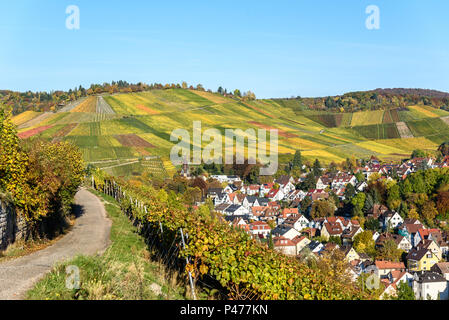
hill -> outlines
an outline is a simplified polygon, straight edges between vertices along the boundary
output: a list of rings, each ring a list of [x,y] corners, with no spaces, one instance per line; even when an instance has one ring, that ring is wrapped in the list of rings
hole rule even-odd
[[[177,128],[184,128],[192,132],[193,121],[202,120],[202,130],[217,128],[224,134],[224,129],[275,128],[279,130],[279,154],[292,154],[299,148],[305,158],[312,161],[316,158],[326,163],[331,161],[340,162],[353,155],[359,158],[366,158],[373,155],[385,160],[397,160],[409,156],[414,149],[434,150],[449,137],[449,112],[424,105],[412,105],[400,108],[342,113],[297,108],[297,100],[266,99],[245,101],[209,92],[175,88],[131,93],[92,96],[78,100],[56,112],[41,112],[27,111],[14,117],[13,121],[18,126],[20,137],[25,138],[39,136],[45,139],[70,141],[80,147],[87,162],[99,167],[116,176],[126,176],[143,173],[162,176],[173,173],[175,169],[169,160],[169,154],[173,144],[170,140],[170,133]]]

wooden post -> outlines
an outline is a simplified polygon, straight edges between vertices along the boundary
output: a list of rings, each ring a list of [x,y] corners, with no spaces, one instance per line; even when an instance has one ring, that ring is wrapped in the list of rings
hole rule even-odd
[[[192,293],[194,300],[198,300],[197,299],[194,286],[193,279],[191,272],[189,270],[188,275],[189,273],[189,279],[192,292]],[[182,241],[183,248],[185,251],[186,247],[186,244],[184,238],[184,236],[182,228],[180,228],[180,230]],[[187,256],[186,259],[187,264],[189,264],[189,259]]]

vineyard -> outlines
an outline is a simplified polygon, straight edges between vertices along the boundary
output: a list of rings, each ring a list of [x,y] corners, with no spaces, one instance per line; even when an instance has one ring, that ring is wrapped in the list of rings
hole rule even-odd
[[[94,96],[72,103],[66,112],[38,114],[32,113],[19,114],[13,120],[20,125],[19,133],[25,138],[38,136],[50,140],[70,141],[80,146],[86,162],[92,162],[154,156],[160,158],[169,175],[173,174],[176,169],[169,161],[169,155],[174,143],[169,140],[173,129],[182,128],[192,132],[194,121],[201,121],[203,132],[211,128],[220,130],[223,142],[225,129],[277,129],[279,134],[278,152],[285,155],[292,154],[299,148],[306,160],[312,161],[316,158],[325,163],[344,160],[350,155],[357,157],[368,157],[376,154],[380,159],[401,160],[410,150],[408,143],[398,143],[392,147],[390,142],[405,139],[423,138],[421,145],[424,150],[434,150],[436,146],[447,140],[449,133],[448,112],[423,105],[416,105],[403,108],[347,113],[328,112],[315,110],[308,110],[302,107],[297,100],[269,100],[242,101],[212,93],[193,90],[169,89],[125,94]],[[115,170],[123,174],[145,169],[141,166],[134,164],[132,169],[125,166]],[[208,143],[203,141],[202,148]]]
[[[186,248],[179,251],[179,260],[189,258],[183,268],[186,275],[190,274],[196,283],[206,277],[212,277],[226,290],[230,299],[313,300],[346,299],[366,299],[370,297],[357,289],[352,283],[342,283],[307,266],[294,259],[269,249],[252,239],[245,232],[232,228],[210,213],[206,206],[196,210],[188,209],[176,198],[168,197],[165,191],[157,192],[149,187],[138,188],[125,183],[118,183],[101,171],[97,171],[93,178],[95,188],[116,198],[120,203],[123,213],[138,221],[141,229],[150,242],[160,242],[159,249],[167,248],[178,239],[181,231],[189,237]]]

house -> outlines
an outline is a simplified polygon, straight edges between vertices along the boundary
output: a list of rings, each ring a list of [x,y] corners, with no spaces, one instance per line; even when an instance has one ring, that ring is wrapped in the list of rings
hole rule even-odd
[[[385,282],[383,282],[386,286],[385,291],[380,295],[380,299],[382,300],[388,297],[393,297],[397,296],[397,291],[398,287],[401,282],[406,284],[412,287],[413,283],[413,275],[405,271],[400,271],[394,270],[396,271],[392,271],[387,275],[388,276],[382,280]]]
[[[403,224],[398,228],[398,234],[403,236],[407,238],[409,240],[413,247],[417,246],[421,239],[417,237],[416,236],[419,230],[424,228],[425,227],[421,224],[416,224],[413,220],[416,220],[416,222],[420,222],[419,221],[415,219],[411,220],[412,219],[405,219]]]
[[[427,271],[420,274],[416,274],[413,283],[413,288],[415,295],[416,299],[425,300],[448,300],[448,283],[446,279],[440,274],[435,272]]]
[[[228,194],[229,200],[229,202],[232,204],[238,205],[242,205],[244,200],[246,197],[246,195],[238,193],[230,193]]]
[[[317,241],[312,241],[303,249],[307,248],[313,253],[318,253],[322,250],[324,249],[324,245],[321,242]]]
[[[226,209],[232,205],[226,203],[222,203],[217,206],[215,206],[214,210],[219,213],[220,213],[224,214]]]
[[[339,237],[342,235],[343,231],[343,230],[340,224],[338,223],[324,223],[324,224],[321,230],[321,235],[324,239],[329,240],[330,237]]]
[[[382,214],[380,219],[381,219],[383,229],[386,230],[389,228],[395,229],[396,228],[404,222],[403,218],[399,215],[399,213],[391,211],[387,211]]]
[[[241,229],[245,231],[245,232],[249,232],[250,231],[250,227],[246,220],[244,218],[240,217],[233,217],[233,219],[234,220],[230,221],[230,225],[235,228]]]
[[[250,213],[249,213],[254,219],[259,220],[262,215],[263,217],[263,215],[268,208],[269,207],[254,206],[250,208]]]
[[[270,233],[271,233],[271,229],[269,225],[265,222],[261,221],[256,221],[249,224],[249,232],[254,236],[256,236],[260,238],[267,238]]]
[[[306,195],[310,197],[312,201],[315,201],[321,199],[328,199],[329,197],[329,193],[321,189],[313,189]]]
[[[297,236],[292,239],[292,241],[296,247],[296,255],[299,255],[299,252],[303,250],[306,246],[308,246],[311,242],[307,237],[303,236]]]
[[[296,246],[294,242],[290,239],[280,236],[282,237],[276,237],[273,239],[274,249],[286,255],[295,256],[297,255]]]
[[[285,193],[281,190],[283,189],[271,189],[266,195],[266,197],[272,201],[280,201],[284,199]]]
[[[355,226],[344,230],[344,231],[341,237],[342,237],[342,241],[344,245],[347,244],[352,244],[354,240],[356,235],[364,231],[363,230],[360,226]]]
[[[231,216],[240,216],[247,215],[249,214],[249,210],[244,207],[240,205],[234,205],[236,204],[232,205],[231,205],[225,209],[223,213],[226,215]]]
[[[251,185],[250,185],[246,187],[246,194],[249,196],[253,196],[259,194],[260,190],[260,186],[258,185],[253,185],[255,184]]]
[[[373,273],[375,274],[380,278],[385,278],[390,272],[395,271],[402,271],[400,272],[406,271],[406,268],[403,262],[395,262],[383,260],[376,260],[373,264],[367,267],[366,266],[365,272],[369,273]]]
[[[418,245],[417,248],[425,248],[431,250],[440,261],[442,260],[442,251],[436,242],[436,241],[433,240],[429,238],[429,239],[421,241]]]
[[[436,272],[442,275],[445,279],[449,281],[449,262],[440,262],[435,264],[431,267],[431,271]]]
[[[268,194],[268,192],[274,188],[274,183],[268,183],[261,185],[260,190],[260,194],[259,194],[261,197],[265,197],[266,194]]]
[[[291,240],[292,239],[296,237],[301,235],[300,232],[299,232],[292,227],[284,225],[280,225],[273,229],[272,234],[277,237],[284,237]]]
[[[284,194],[287,194],[296,189],[295,185],[294,184],[295,181],[293,177],[284,175],[275,180],[275,183],[279,185]]]
[[[225,203],[230,203],[229,197],[227,193],[222,192],[214,195],[212,193],[209,197],[214,200],[213,201],[215,206]]]
[[[372,208],[367,212],[367,217],[377,219],[384,213],[389,210],[388,209],[386,206],[378,204],[374,204]]]
[[[331,187],[333,189],[337,189],[342,187],[346,187],[349,184],[353,184],[351,185],[356,186],[357,182],[356,176],[345,173],[340,173],[336,175],[336,177],[332,180]]]
[[[379,249],[383,246],[385,242],[389,240],[393,241],[397,244],[397,248],[404,251],[409,252],[412,248],[412,246],[409,240],[405,237],[401,235],[394,234],[388,233],[383,233],[376,239],[375,244],[377,249]]]
[[[349,262],[350,264],[352,261],[359,260],[360,260],[360,256],[359,255],[352,246],[342,246],[341,249],[343,251],[345,258],[345,260]]]
[[[434,239],[438,239],[442,237],[441,232],[439,229],[419,229],[415,237],[415,242],[417,246],[422,240],[427,239],[430,237]]]
[[[303,215],[297,214],[293,214],[295,215],[291,215],[284,221],[284,225],[292,227],[296,230],[300,232],[304,229],[308,227],[309,222],[307,218],[306,219]]]
[[[330,188],[332,182],[332,178],[328,176],[320,176],[316,184],[316,189],[321,189],[323,190],[327,188]]]
[[[237,176],[218,175],[212,175],[211,178],[217,180],[221,183],[233,183],[239,181],[241,181],[241,179]]]
[[[291,216],[298,215],[299,213],[299,212],[298,208],[285,208],[281,210],[280,216],[284,219],[286,219]]]
[[[288,201],[293,201],[299,199],[297,200],[302,201],[305,197],[308,194],[302,190],[293,190],[285,196],[285,199]]]
[[[259,207],[260,205],[260,203],[258,201],[258,197],[250,195],[248,195],[243,199],[242,204],[243,206],[248,209],[254,206]]]
[[[409,271],[429,271],[433,265],[440,261],[437,256],[433,253],[431,249],[420,246],[412,249],[408,254],[406,258]]]
[[[367,182],[363,181],[363,182],[358,183],[355,188],[357,190],[355,191],[362,192],[368,187],[368,186]]]

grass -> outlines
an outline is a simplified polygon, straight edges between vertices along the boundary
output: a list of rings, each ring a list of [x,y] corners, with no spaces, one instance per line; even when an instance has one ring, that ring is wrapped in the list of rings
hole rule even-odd
[[[113,198],[99,194],[98,192],[91,191],[103,200],[109,217],[112,221],[111,236],[111,245],[102,256],[79,256],[67,262],[58,265],[32,288],[27,294],[27,300],[157,300],[168,299],[173,300],[184,299],[188,293],[187,281],[180,280],[181,275],[168,272],[160,261],[150,261],[150,254],[143,238],[138,234],[136,229],[128,219],[121,211]],[[66,289],[66,270],[67,266],[77,266],[80,271],[80,289]]]

